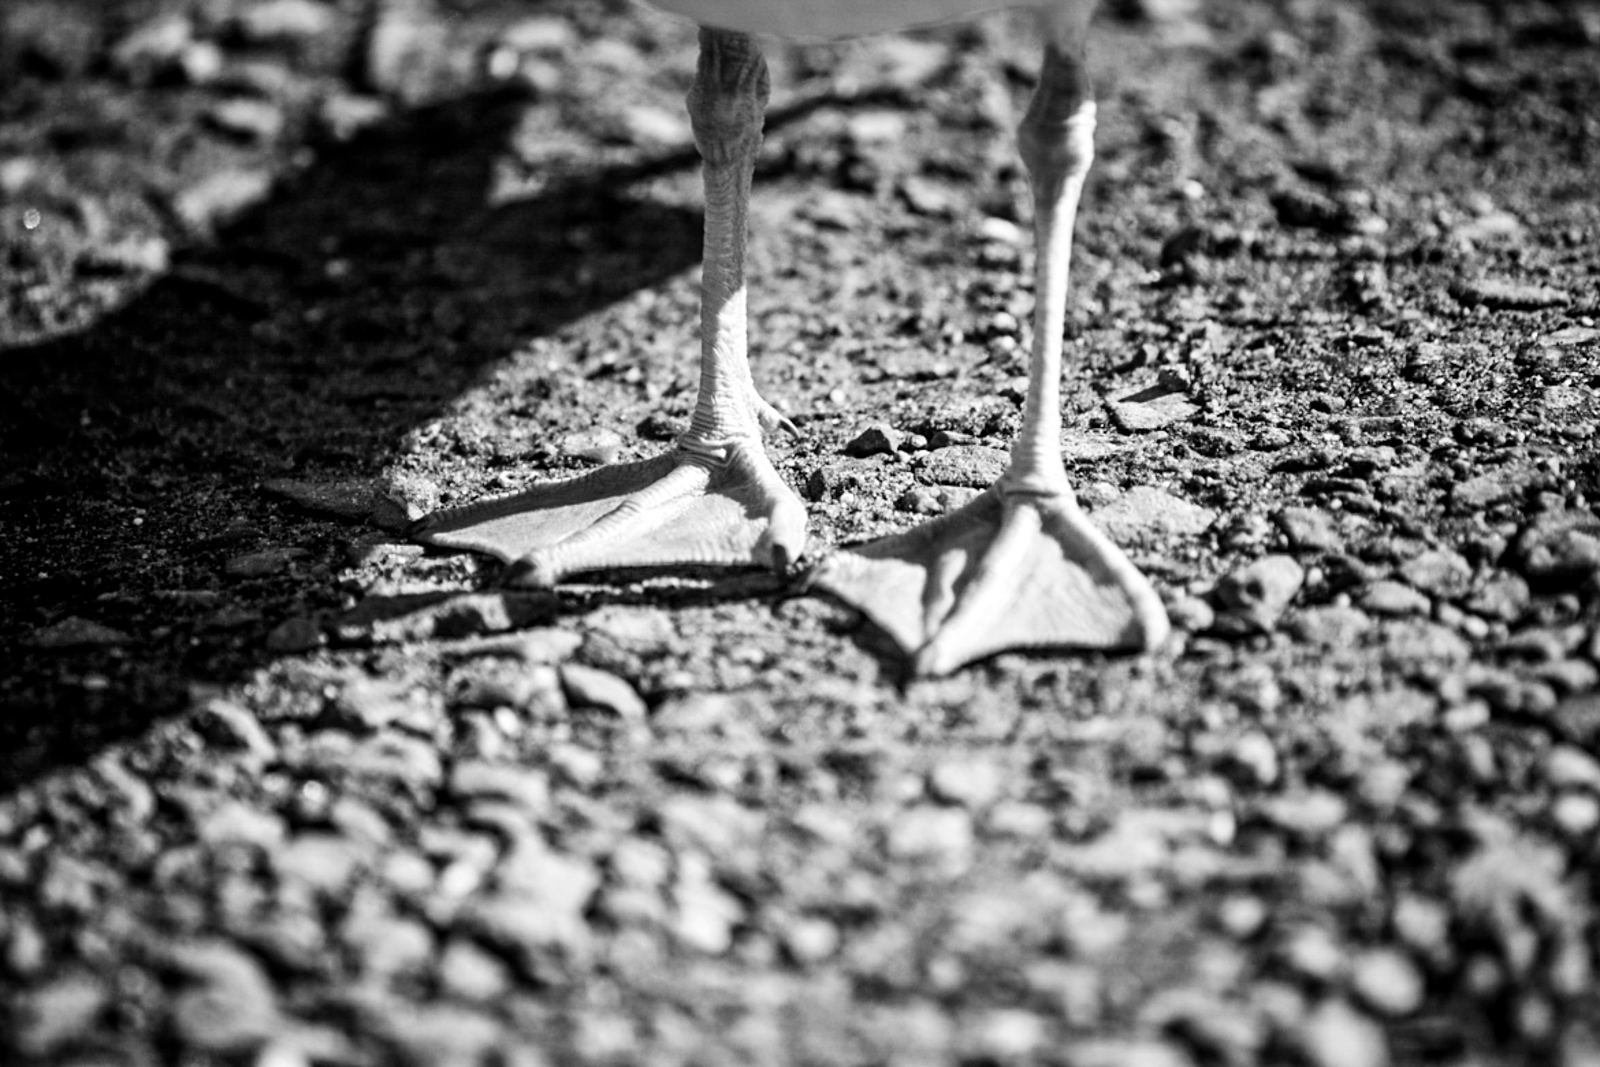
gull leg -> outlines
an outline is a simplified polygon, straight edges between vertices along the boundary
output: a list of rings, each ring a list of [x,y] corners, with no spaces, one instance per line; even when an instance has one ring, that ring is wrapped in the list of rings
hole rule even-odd
[[[1157,593],[1132,563],[1078,508],[1060,455],[1062,343],[1073,225],[1079,199],[1092,157],[1095,113],[1083,60],[1088,5],[1068,4],[1042,17],[1047,42],[1038,88],[1019,130],[1019,152],[1029,171],[1035,206],[1036,294],[1028,393],[1022,428],[1013,445],[1008,469],[981,497],[961,509],[905,533],[829,557],[818,567],[813,583],[865,612],[908,652],[916,674],[938,675],[1007,649],[1067,647],[1119,650],[1149,649],[1164,640],[1170,627]]]
[[[791,566],[804,549],[806,518],[799,497],[781,480],[762,448],[761,429],[795,428],[756,393],[748,362],[744,265],[750,191],[768,92],[767,68],[754,37],[707,28],[701,30],[699,67],[687,103],[702,161],[706,198],[701,319],[700,393],[691,424],[669,454],[641,462],[608,466],[568,480],[540,484],[510,496],[439,512],[420,521],[413,535],[426,544],[484,552],[510,563],[509,582],[548,587],[569,574],[619,567],[648,567],[687,564]]]

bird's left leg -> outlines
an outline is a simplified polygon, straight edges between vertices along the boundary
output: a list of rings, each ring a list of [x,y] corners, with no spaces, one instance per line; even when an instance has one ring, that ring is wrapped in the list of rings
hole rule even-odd
[[[782,481],[763,450],[761,428],[793,427],[756,394],[748,362],[744,263],[753,170],[761,139],[768,85],[766,66],[754,37],[703,28],[697,76],[687,102],[701,157],[706,195],[701,322],[700,391],[692,422],[672,452],[654,459],[605,467],[569,480],[540,484],[515,495],[438,513],[423,519],[414,535],[426,543],[485,552],[513,564],[508,579],[517,584],[548,586],[570,574],[619,567],[652,567],[686,564],[788,566],[799,557],[805,542],[805,512],[797,495]]]
[[[1005,474],[977,500],[953,513],[902,534],[824,559],[812,581],[863,611],[909,652],[916,674],[941,674],[1006,649],[1063,647],[1140,650],[1160,643],[1168,631],[1168,620],[1155,590],[1120,550],[1088,521],[1077,505],[1061,457],[1060,381],[1067,278],[1076,208],[1092,156],[1095,106],[1089,96],[1083,53],[1089,5],[1066,2],[1042,18],[1047,43],[1038,88],[1019,130],[1019,151],[1030,173],[1035,209],[1035,304],[1029,389],[1022,425]]]

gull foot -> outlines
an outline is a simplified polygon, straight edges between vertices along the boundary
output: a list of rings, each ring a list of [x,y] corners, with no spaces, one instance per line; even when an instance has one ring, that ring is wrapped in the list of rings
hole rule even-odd
[[[799,498],[781,479],[757,441],[738,439],[713,447],[679,445],[675,452],[648,460],[604,467],[570,479],[538,484],[512,495],[437,512],[418,521],[410,534],[423,544],[482,552],[509,563],[506,584],[548,588],[568,575],[620,567],[659,567],[688,564],[789,568],[804,550],[806,517]]]
[[[1065,648],[1132,651],[1153,648],[1166,638],[1170,626],[1156,591],[1124,554],[1082,514],[1070,492],[1006,492],[996,485],[961,509],[897,535],[826,557],[811,576],[811,583],[863,612],[889,634],[909,655],[915,676],[942,675],[1007,649]]]

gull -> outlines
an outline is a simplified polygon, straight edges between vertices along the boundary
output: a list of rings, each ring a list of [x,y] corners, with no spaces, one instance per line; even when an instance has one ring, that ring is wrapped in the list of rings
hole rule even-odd
[[[686,105],[702,162],[705,196],[699,393],[690,425],[664,456],[603,467],[568,480],[540,483],[513,495],[444,510],[422,520],[415,534],[424,543],[487,553],[508,562],[507,583],[549,588],[570,575],[624,567],[757,564],[786,572],[798,566],[806,544],[806,510],[764,452],[763,433],[796,428],[758,394],[748,363],[745,258],[752,181],[770,89],[760,37],[843,38],[967,18],[1006,7],[1032,8],[1043,54],[1036,90],[1017,131],[1017,148],[1029,175],[1034,207],[1035,269],[1029,382],[1022,423],[1003,474],[972,503],[895,536],[827,554],[811,568],[806,582],[863,612],[902,647],[913,675],[937,676],[1004,651],[1060,648],[1139,651],[1161,644],[1170,627],[1159,597],[1143,573],[1079,510],[1060,448],[1063,335],[1074,219],[1093,154],[1095,110],[1084,60],[1093,0],[775,0],[651,0],[700,25],[698,65]]]

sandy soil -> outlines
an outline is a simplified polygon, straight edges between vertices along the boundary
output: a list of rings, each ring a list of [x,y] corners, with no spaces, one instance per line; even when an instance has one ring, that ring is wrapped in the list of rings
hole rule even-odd
[[[1064,450],[1085,505],[1157,582],[1179,632],[1144,657],[1006,655],[938,681],[907,682],[896,650],[850,610],[765,573],[604,574],[548,594],[503,592],[493,563],[408,545],[404,525],[424,510],[666,447],[693,404],[700,215],[697,161],[680,101],[694,69],[694,28],[619,2],[10,1],[0,18],[0,926],[0,1054],[18,1063],[1162,1065],[1600,1064],[1595,881],[1600,810],[1600,200],[1600,4],[1127,2],[1102,15],[1094,55],[1101,125],[1074,265]],[[1022,24],[1002,17],[895,38],[770,48],[775,94],[753,212],[751,317],[757,381],[804,433],[771,446],[778,468],[809,502],[815,552],[907,527],[986,484],[1018,423],[1031,284],[1026,187],[1010,139],[1038,63]]]

